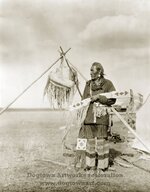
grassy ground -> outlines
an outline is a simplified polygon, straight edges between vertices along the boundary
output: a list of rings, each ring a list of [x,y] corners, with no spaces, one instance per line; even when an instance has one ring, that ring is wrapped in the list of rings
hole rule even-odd
[[[23,112],[19,111],[17,112],[8,112],[0,116],[0,191],[7,191],[5,192],[14,191],[22,192],[27,191],[38,192],[57,191],[106,191],[110,192],[121,191],[134,191],[145,192],[150,190],[150,172],[145,171],[150,169],[150,161],[142,160],[137,161],[134,166],[130,167],[131,165],[124,161],[120,162],[124,165],[122,167],[116,163],[111,167],[115,170],[109,170],[106,172],[85,172],[81,170],[76,171],[73,166],[66,163],[73,162],[74,158],[72,157],[64,157],[62,149],[62,140],[64,133],[63,127],[66,119],[66,114],[58,112],[45,111]],[[116,162],[120,161],[119,157],[123,157],[130,161],[134,161],[139,155],[139,153],[132,149],[127,142],[122,143],[111,143],[111,153],[115,158]],[[119,122],[115,122],[113,129],[113,131],[121,133],[121,135],[130,138],[125,127]],[[133,157],[121,156],[121,153],[130,153],[134,155]],[[55,164],[58,162],[62,163],[59,165]],[[63,166],[63,163],[69,166]]]

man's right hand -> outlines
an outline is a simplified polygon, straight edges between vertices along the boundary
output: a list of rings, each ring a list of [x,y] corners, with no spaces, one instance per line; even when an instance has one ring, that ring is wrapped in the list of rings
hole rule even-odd
[[[91,97],[91,102],[95,102],[99,100],[99,95],[95,95]]]

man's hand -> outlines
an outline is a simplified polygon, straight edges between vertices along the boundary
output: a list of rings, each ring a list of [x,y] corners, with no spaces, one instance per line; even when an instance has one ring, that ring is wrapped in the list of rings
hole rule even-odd
[[[95,102],[99,100],[99,95],[95,95],[91,97],[91,102]]]
[[[107,102],[107,97],[105,96],[99,95],[95,95],[91,97],[91,102],[95,102],[98,101],[102,104],[106,104]]]

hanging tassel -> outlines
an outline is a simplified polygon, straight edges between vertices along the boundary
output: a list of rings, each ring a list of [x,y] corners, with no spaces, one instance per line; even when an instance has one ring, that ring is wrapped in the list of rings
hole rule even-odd
[[[62,109],[67,108],[70,103],[72,100],[74,93],[74,86],[70,87],[67,87],[59,85],[57,82],[51,81],[50,80],[49,85],[47,90],[47,94],[50,105],[50,108],[57,109]]]

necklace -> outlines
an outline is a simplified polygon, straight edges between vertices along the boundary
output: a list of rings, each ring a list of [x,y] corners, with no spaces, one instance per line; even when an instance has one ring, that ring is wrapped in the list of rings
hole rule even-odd
[[[96,80],[98,81],[91,81],[90,84],[90,96],[94,95],[92,94],[94,90],[95,91],[100,90],[102,87],[103,78],[99,78],[99,79]]]

